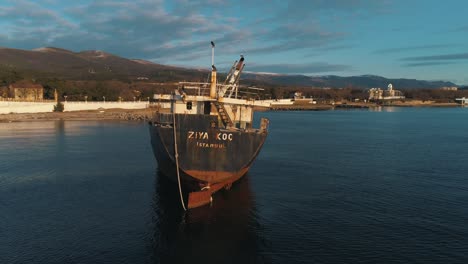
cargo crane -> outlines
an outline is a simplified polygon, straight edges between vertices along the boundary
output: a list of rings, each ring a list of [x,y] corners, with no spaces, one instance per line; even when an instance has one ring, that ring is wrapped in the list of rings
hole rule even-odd
[[[242,54],[241,57],[239,61],[236,60],[227,75],[226,79],[219,92],[219,96],[224,97],[232,98],[234,93],[234,98],[237,98],[238,94],[238,87],[240,76],[241,73],[245,65],[244,62],[244,58]]]

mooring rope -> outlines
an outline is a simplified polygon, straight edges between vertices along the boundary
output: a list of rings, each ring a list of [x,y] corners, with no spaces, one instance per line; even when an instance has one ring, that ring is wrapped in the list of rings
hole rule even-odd
[[[178,151],[176,135],[176,121],[174,108],[173,113],[173,124],[174,142],[175,154],[176,164],[176,168],[178,183],[180,198],[183,209],[186,211],[186,208],[183,199],[182,191],[181,186],[180,175],[179,170]]]

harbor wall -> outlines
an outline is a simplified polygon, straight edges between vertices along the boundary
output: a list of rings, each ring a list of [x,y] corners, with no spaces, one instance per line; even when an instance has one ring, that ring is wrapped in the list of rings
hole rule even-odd
[[[148,108],[149,104],[145,101],[146,102],[63,102],[64,106],[64,111],[81,111],[88,110],[111,109],[141,109]],[[32,102],[4,101],[0,101],[0,114],[17,113],[38,113],[53,112],[54,108],[56,104],[54,101]]]
[[[0,101],[0,114],[17,113],[32,113],[53,112],[55,102],[27,102],[7,101]]]
[[[143,109],[148,108],[149,105],[147,101],[141,102],[114,102],[63,102],[64,106],[64,111],[75,111],[90,110],[109,109],[113,109],[117,108],[122,109]]]

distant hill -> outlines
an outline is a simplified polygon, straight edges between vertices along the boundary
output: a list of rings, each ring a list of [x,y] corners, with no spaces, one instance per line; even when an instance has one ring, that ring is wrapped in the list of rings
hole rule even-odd
[[[160,81],[171,81],[178,78],[195,77],[201,74],[196,70],[162,65],[143,60],[133,60],[120,57],[101,51],[92,50],[90,51],[74,52],[58,48],[48,47],[29,51],[16,49],[4,48],[0,48],[0,70],[13,70],[28,76],[37,78],[44,77],[50,77],[79,80],[84,79],[108,80],[113,79],[134,79],[141,78],[156,79]]]
[[[258,81],[259,82],[274,84],[279,85],[319,87],[324,88],[324,87],[333,88],[371,88],[375,87],[386,88],[390,82],[395,89],[435,89],[443,87],[452,87],[457,85],[451,82],[439,81],[428,81],[412,79],[390,79],[379,76],[369,75],[343,77],[331,75],[327,76],[315,76],[293,75],[258,74],[254,73],[248,73],[243,75],[244,78]]]
[[[0,78],[6,79],[8,74],[38,79],[43,78],[55,78],[75,80],[111,80],[115,79],[125,81],[146,79],[157,82],[192,81],[206,80],[208,72],[204,70],[176,67],[158,64],[149,61],[134,59],[128,59],[104,52],[95,50],[78,52],[74,52],[59,48],[48,47],[32,50],[23,50],[7,48],[0,48]],[[397,89],[439,88],[449,86],[457,86],[453,83],[441,81],[429,81],[410,79],[389,79],[378,76],[369,75],[345,77],[335,76],[313,76],[247,73],[243,74],[243,80],[250,80],[251,83],[280,86],[295,86],[325,88],[366,88],[377,87],[386,88],[390,82]]]

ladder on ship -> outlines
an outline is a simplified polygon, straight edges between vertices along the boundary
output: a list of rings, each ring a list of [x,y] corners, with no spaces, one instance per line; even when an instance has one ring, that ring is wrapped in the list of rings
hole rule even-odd
[[[217,101],[212,102],[215,106],[220,117],[225,127],[232,127],[233,125],[233,123],[225,108],[223,104]]]

